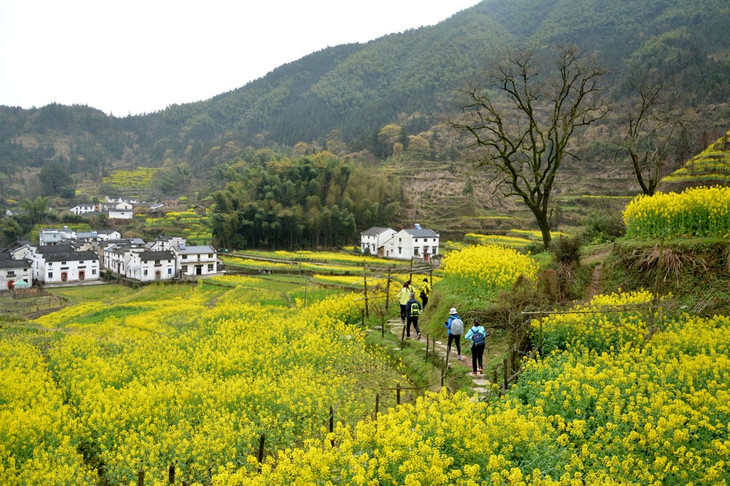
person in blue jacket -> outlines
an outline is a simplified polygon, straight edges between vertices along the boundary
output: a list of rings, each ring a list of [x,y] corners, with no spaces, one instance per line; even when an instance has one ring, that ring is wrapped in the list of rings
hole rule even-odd
[[[483,355],[485,348],[485,341],[486,333],[484,327],[481,326],[479,320],[475,318],[473,321],[472,326],[465,336],[465,339],[471,340],[472,362],[472,366],[473,370],[471,374],[475,377],[478,373],[483,374]]]
[[[463,322],[458,315],[457,310],[451,307],[449,319],[443,324],[448,330],[448,342],[447,349],[450,350],[452,342],[455,342],[457,353],[457,359],[462,360],[460,345],[460,339],[463,332]]]
[[[421,339],[421,334],[418,325],[418,318],[423,309],[421,303],[416,300],[415,295],[411,292],[410,297],[407,303],[406,310],[407,323],[406,326],[406,334],[410,339],[410,329],[412,324],[417,335],[417,339]]]

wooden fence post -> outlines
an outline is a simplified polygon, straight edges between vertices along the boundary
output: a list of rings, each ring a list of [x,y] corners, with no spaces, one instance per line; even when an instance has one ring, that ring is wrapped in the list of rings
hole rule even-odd
[[[330,406],[329,415],[329,432],[333,434],[334,428],[334,410],[332,406]],[[334,444],[334,439],[331,439],[331,446],[334,447],[335,443]]]
[[[389,296],[390,292],[391,274],[391,266],[388,266],[388,274],[386,288],[386,293],[385,310],[387,311],[389,307]]]
[[[144,482],[145,474],[144,470],[141,469],[138,471],[137,486],[144,486]]]
[[[168,484],[174,484],[175,480],[176,470],[175,464],[171,464],[169,467],[168,472]]]
[[[374,416],[376,421],[379,413],[379,394],[376,394],[375,401],[375,414]]]
[[[399,383],[398,382],[396,390],[397,396],[397,405],[400,405],[401,401],[401,387]]]
[[[426,345],[425,361],[428,363],[430,338],[428,334],[426,334],[426,341],[427,347]]]
[[[509,371],[509,358],[505,357],[503,362],[504,380],[504,390],[506,391],[508,387],[508,381],[510,372]]]
[[[260,465],[261,464],[263,463],[264,448],[265,442],[265,434],[262,433],[260,437],[259,450],[258,449],[257,459]]]

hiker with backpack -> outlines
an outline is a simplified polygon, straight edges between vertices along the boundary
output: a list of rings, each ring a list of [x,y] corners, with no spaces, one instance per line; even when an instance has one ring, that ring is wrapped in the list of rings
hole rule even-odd
[[[432,290],[428,278],[424,278],[423,283],[421,287],[420,294],[423,310],[426,307],[431,290]]]
[[[406,325],[407,312],[406,312],[409,299],[413,292],[410,285],[410,279],[409,281],[404,282],[403,286],[398,293],[397,296],[400,306],[400,314],[402,325]]]
[[[451,348],[452,342],[455,342],[457,351],[457,359],[462,360],[460,345],[460,339],[464,329],[464,325],[455,308],[450,308],[450,318],[443,324],[449,331],[448,338],[447,353]]]
[[[475,318],[470,329],[464,339],[471,340],[472,362],[472,366],[473,370],[471,374],[475,377],[478,373],[483,374],[483,355],[485,348],[485,343],[486,333],[484,327],[481,326],[479,320]]]
[[[422,310],[421,304],[415,299],[415,296],[412,292],[410,295],[410,299],[407,303],[406,310],[407,315],[407,319],[406,336],[410,338],[410,332],[411,324],[413,324],[415,332],[417,333],[417,339],[421,339],[421,334],[418,325],[418,318]]]

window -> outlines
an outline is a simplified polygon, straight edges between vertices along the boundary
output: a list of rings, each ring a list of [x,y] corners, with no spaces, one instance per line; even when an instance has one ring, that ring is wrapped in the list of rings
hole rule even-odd
[[[213,272],[214,270],[214,264],[208,264],[208,272]]]
[[[187,273],[188,269],[188,266],[186,265],[182,265],[182,271],[185,273]]]
[[[208,254],[208,258],[211,259],[213,258],[213,254]]]
[[[92,275],[96,275],[97,272],[96,269],[92,269]]]
[[[399,255],[402,254],[402,248],[400,247],[398,248],[399,252]]]
[[[15,276],[15,272],[13,270],[9,270],[7,273],[8,278],[9,277],[13,277]]]
[[[167,274],[170,275],[172,274],[172,269],[170,268],[168,268]]]
[[[419,249],[418,247],[414,247],[414,255],[418,255],[419,253]]]
[[[48,272],[48,277],[46,278],[51,279],[53,278],[53,272]]]
[[[182,259],[185,260],[187,259],[187,255],[182,255]]]
[[[146,269],[144,269],[143,274],[145,276],[149,275],[148,274],[148,270]]]

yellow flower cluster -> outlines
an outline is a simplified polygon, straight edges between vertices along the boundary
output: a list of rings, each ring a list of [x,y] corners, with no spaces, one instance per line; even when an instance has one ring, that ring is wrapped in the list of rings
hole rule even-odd
[[[597,352],[601,352],[620,348],[627,343],[637,344],[641,342],[648,331],[644,321],[651,309],[646,305],[652,300],[652,294],[647,291],[637,291],[635,292],[595,296],[588,305],[579,305],[573,308],[571,313],[551,315],[539,320],[532,321],[533,341],[545,352],[579,346],[585,346]]]
[[[302,447],[287,448],[266,459],[260,472],[253,468],[253,456],[245,468],[230,467],[213,476],[213,485],[353,484],[360,485],[388,484],[577,486],[587,484],[618,485],[632,484],[653,485],[677,484],[728,485],[730,478],[730,319],[720,316],[708,319],[686,316],[661,322],[663,330],[641,347],[626,341],[620,350],[598,353],[581,344],[535,361],[526,361],[520,381],[504,398],[482,403],[465,394],[434,393],[351,427],[341,426],[325,438],[310,441]],[[646,294],[603,296],[592,305],[628,305],[646,298]]]
[[[159,168],[138,167],[137,169],[131,170],[117,170],[111,173],[110,177],[104,177],[101,181],[105,184],[109,184],[118,189],[146,189],[150,187],[155,176],[160,170]]]
[[[443,259],[443,273],[454,282],[461,282],[464,292],[473,297],[485,297],[497,290],[504,290],[513,286],[517,279],[521,276],[532,281],[537,273],[538,267],[534,260],[528,256],[520,253],[513,249],[496,245],[478,245],[450,252]]]
[[[689,188],[681,193],[657,193],[652,196],[639,195],[627,205],[623,215],[627,230],[627,236],[634,238],[647,238],[693,236],[709,236],[730,237],[730,187]]]
[[[23,474],[62,469],[58,481],[0,481],[4,484],[87,484],[83,463],[74,446],[80,444],[96,461],[105,464],[104,480],[112,484],[127,484],[136,479],[138,470],[144,470],[147,484],[165,484],[168,465],[176,464],[179,475],[189,482],[208,482],[211,474],[246,465],[248,456],[256,450],[260,434],[266,434],[266,450],[272,452],[322,435],[331,405],[335,407],[337,419],[351,424],[372,412],[374,398],[382,386],[408,383],[407,378],[392,368],[384,351],[364,346],[365,330],[351,324],[360,322],[360,310],[351,294],[322,299],[301,308],[245,304],[235,298],[237,290],[272,283],[259,279],[243,277],[218,277],[236,287],[229,289],[214,287],[219,298],[212,309],[204,285],[192,289],[163,286],[146,287],[139,295],[155,300],[131,299],[114,306],[95,302],[79,305],[41,318],[39,324],[55,329],[59,338],[50,345],[48,365],[33,348],[39,377],[19,387],[31,373],[17,364],[0,362],[3,383],[0,399],[0,478],[16,476],[21,465],[47,460]],[[37,403],[39,409],[31,417],[20,407],[6,405],[12,401]],[[53,401],[41,402],[30,396],[48,388]],[[0,349],[15,349],[16,345],[0,335]],[[6,435],[3,431],[16,421],[27,431],[22,435],[14,425]],[[40,437],[33,430],[43,425],[47,430]],[[6,369],[18,368],[18,374],[6,374]],[[273,292],[262,287],[257,296]],[[181,289],[185,294],[175,296],[174,289]],[[56,459],[47,458],[58,450]],[[59,383],[56,389],[51,376]]]
[[[69,407],[64,404],[62,392],[55,384],[38,350],[32,345],[20,338],[0,339],[0,484],[7,485],[91,485],[99,483],[95,472],[85,466],[81,455],[77,450],[79,443],[77,432],[77,422],[73,417]]]
[[[531,243],[534,240],[520,237],[512,236],[471,233],[467,233],[465,236],[465,241],[472,241],[481,244],[490,244],[499,245],[516,248],[521,248]]]

